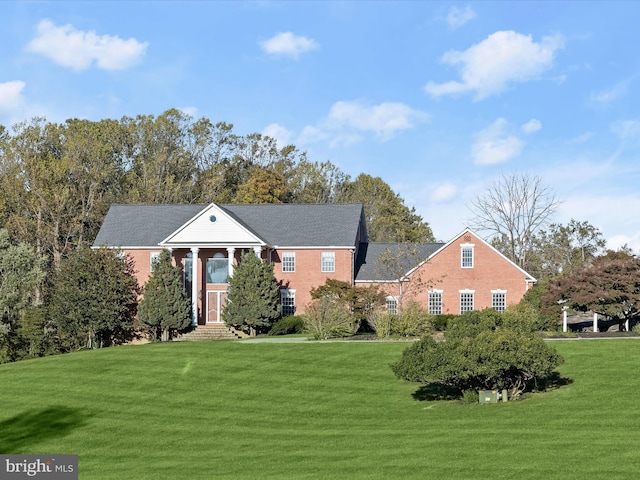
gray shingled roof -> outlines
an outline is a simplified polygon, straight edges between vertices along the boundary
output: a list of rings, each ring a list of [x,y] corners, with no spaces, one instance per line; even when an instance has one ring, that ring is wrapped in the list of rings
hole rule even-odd
[[[400,248],[401,244],[395,243],[369,243],[362,245],[358,257],[357,264],[359,268],[356,274],[356,281],[389,281],[396,280],[390,272],[385,270],[378,260],[387,249],[393,254],[397,254]],[[421,262],[428,258],[446,243],[428,243],[423,245],[419,246],[419,252],[417,256],[415,264],[408,268],[406,273]]]
[[[114,204],[110,208],[94,242],[94,246],[131,247],[144,247],[155,246],[206,207],[205,205],[182,204],[130,205]]]
[[[362,204],[265,204],[261,205],[217,205],[268,244],[274,246],[355,246],[362,213]],[[112,246],[135,247],[155,246],[204,209],[208,205],[174,205],[112,205],[94,242],[95,246],[107,245]]]

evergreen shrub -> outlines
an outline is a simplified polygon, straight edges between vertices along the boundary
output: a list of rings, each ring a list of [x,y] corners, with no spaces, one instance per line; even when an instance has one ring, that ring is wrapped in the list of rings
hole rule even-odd
[[[302,333],[304,330],[304,319],[302,316],[290,315],[282,318],[276,322],[274,324],[268,333],[269,336],[273,336],[282,335]]]

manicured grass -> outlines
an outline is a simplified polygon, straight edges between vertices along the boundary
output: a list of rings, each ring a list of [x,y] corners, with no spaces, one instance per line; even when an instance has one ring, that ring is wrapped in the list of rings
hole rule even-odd
[[[567,359],[560,373],[573,381],[566,386],[521,401],[494,405],[466,405],[455,402],[416,400],[413,395],[419,386],[396,379],[387,365],[398,358],[406,343],[298,343],[284,344],[227,342],[162,344],[121,347],[0,365],[0,453],[78,453],[81,479],[488,479],[632,479],[640,473],[640,373],[640,341],[632,339],[552,342]]]

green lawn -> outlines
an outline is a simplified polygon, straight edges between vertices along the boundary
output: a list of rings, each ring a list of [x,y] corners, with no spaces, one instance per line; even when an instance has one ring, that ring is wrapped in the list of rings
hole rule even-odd
[[[160,344],[120,347],[0,365],[0,453],[78,453],[80,479],[445,479],[522,478],[533,479],[635,479],[640,473],[640,340],[624,340],[558,341],[553,343],[567,360],[560,372],[573,383],[523,401],[492,405],[466,405],[455,402],[415,400],[416,386],[396,379],[387,364],[397,359],[406,344],[350,342],[285,344],[228,342]]]

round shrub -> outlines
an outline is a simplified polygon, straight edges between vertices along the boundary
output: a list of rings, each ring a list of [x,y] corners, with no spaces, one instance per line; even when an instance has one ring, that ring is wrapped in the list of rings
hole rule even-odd
[[[283,317],[274,324],[268,333],[269,336],[285,335],[290,334],[294,334],[303,332],[304,328],[304,319],[300,316],[291,315]]]

